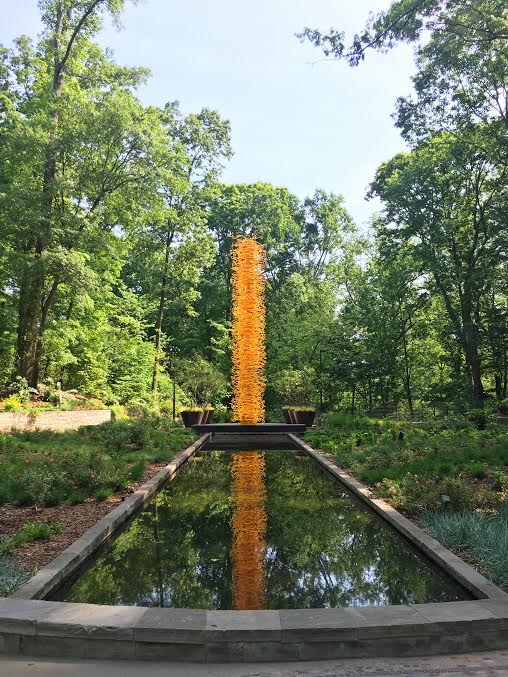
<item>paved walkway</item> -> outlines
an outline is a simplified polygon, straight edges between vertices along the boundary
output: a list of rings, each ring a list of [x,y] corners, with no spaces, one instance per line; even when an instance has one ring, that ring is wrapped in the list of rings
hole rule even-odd
[[[176,677],[396,677],[465,676],[508,677],[508,650],[460,655],[422,658],[353,660],[298,663],[207,665],[178,663],[153,663],[129,661],[119,661],[34,659],[14,657],[0,657],[0,677],[113,677],[158,677],[165,676]]]

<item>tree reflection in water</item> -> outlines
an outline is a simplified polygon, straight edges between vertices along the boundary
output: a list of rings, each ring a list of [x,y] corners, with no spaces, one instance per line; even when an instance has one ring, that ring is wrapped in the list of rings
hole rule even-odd
[[[468,594],[441,570],[432,565],[419,551],[370,511],[309,457],[300,457],[290,452],[239,453],[207,452],[202,457],[187,463],[180,472],[131,523],[70,586],[60,592],[59,600],[105,604],[227,609],[341,607],[450,601],[468,598]]]
[[[264,457],[262,453],[254,451],[246,451],[233,454],[231,467],[232,484],[233,513],[231,522],[232,530],[232,583],[233,609],[244,610],[265,609],[267,605],[266,594],[265,556],[266,548],[266,517],[265,506],[266,492],[264,478]]]

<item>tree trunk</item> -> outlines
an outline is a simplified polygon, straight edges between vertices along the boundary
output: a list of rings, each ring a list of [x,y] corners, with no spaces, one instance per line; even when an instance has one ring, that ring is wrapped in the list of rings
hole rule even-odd
[[[58,113],[57,100],[62,92],[63,66],[59,56],[60,42],[63,30],[63,3],[58,3],[55,27],[53,36],[54,56],[52,91],[53,109],[51,115],[51,131],[43,169],[42,184],[40,228],[33,244],[34,260],[28,266],[20,286],[20,299],[18,309],[17,352],[17,363],[19,375],[24,376],[32,387],[37,388],[39,375],[39,366],[42,350],[42,339],[46,323],[48,307],[45,318],[44,285],[45,277],[43,261],[43,255],[49,243],[52,227],[53,185],[56,173]],[[50,308],[54,300],[56,289],[50,293],[51,300]]]
[[[475,406],[482,406],[484,398],[484,392],[481,374],[481,359],[479,353],[479,340],[477,328],[473,320],[472,293],[469,283],[464,284],[464,291],[461,300],[461,311],[463,327],[463,342],[466,364],[466,374],[469,382],[470,398]]]
[[[33,387],[37,387],[38,371],[36,367],[36,359],[39,330],[39,321],[43,290],[43,281],[37,260],[28,266],[20,286],[18,313],[17,342],[16,346],[17,356],[17,371],[19,375],[27,379],[28,383]]]
[[[163,318],[167,279],[167,275],[171,245],[174,235],[174,230],[168,228],[166,239],[164,264],[160,292],[159,303],[155,333],[155,352],[153,369],[152,374],[152,382],[151,389],[154,400],[157,395],[159,365],[161,349],[161,331]]]
[[[411,417],[413,416],[413,403],[411,387],[411,373],[410,369],[408,352],[407,341],[406,328],[404,327],[402,332],[403,340],[404,363],[405,383],[406,397]]]

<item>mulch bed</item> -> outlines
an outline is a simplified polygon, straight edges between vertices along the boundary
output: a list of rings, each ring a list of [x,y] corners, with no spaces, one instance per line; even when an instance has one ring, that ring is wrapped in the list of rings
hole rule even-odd
[[[32,573],[45,566],[98,521],[113,509],[126,497],[163,468],[168,462],[150,464],[140,481],[132,484],[129,491],[119,492],[108,499],[100,502],[92,498],[86,499],[83,503],[75,505],[63,504],[58,506],[42,508],[36,511],[33,507],[20,507],[10,504],[0,505],[0,535],[9,536],[20,530],[26,522],[45,523],[58,522],[63,529],[60,533],[53,535],[50,539],[30,542],[18,547],[11,558],[14,564]]]

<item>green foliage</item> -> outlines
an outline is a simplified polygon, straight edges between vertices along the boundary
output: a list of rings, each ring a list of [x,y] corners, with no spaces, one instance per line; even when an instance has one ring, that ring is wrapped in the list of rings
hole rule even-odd
[[[279,373],[274,379],[273,384],[273,388],[280,401],[293,405],[310,405],[316,398],[316,375],[312,368],[308,367],[301,370],[285,370]]]
[[[71,492],[68,498],[68,501],[70,505],[75,505],[83,503],[86,499],[86,495],[84,492],[74,491],[72,492]]]
[[[26,378],[21,376],[17,376],[14,382],[10,384],[15,394],[17,394],[21,403],[25,404],[28,402],[30,394],[30,389]]]
[[[453,511],[474,507],[495,508],[502,499],[502,493],[508,482],[508,433],[495,427],[482,432],[470,426],[452,429],[438,427],[425,429],[382,421],[363,422],[345,419],[344,424],[307,432],[306,437],[310,445],[333,454],[338,464],[351,470],[362,481],[371,485],[377,494],[390,500],[394,506],[412,514],[419,515],[425,510],[447,509]],[[450,501],[444,504],[442,495],[449,496]]]
[[[143,476],[145,472],[146,468],[146,464],[142,459],[132,465],[129,469],[129,477],[131,481],[136,482],[140,480]]]
[[[192,431],[169,426],[164,419],[153,418],[148,421],[120,421],[82,428],[79,432],[58,433],[46,431],[0,435],[0,503],[10,502],[23,505],[34,505],[39,508],[45,505],[57,505],[67,501],[73,504],[79,503],[101,491],[105,493],[128,489],[131,483],[140,479],[145,472],[146,464],[169,460],[180,450],[191,443],[195,437]]]
[[[14,413],[22,411],[23,407],[22,402],[18,394],[12,394],[4,400],[4,411],[8,412],[12,412]]]
[[[201,357],[197,356],[196,358],[189,360],[180,362],[177,378],[183,388],[189,395],[192,401],[197,404],[202,405],[219,402],[227,395],[229,389],[227,380],[224,376],[218,369]]]
[[[423,526],[441,543],[466,557],[495,584],[508,589],[508,511],[506,502],[499,506],[499,512],[475,512],[465,511],[457,513],[442,512],[438,513],[427,513],[423,519]]]
[[[110,498],[113,494],[113,493],[111,489],[106,487],[102,487],[95,492],[94,497],[97,501],[101,502],[106,500]]]
[[[56,522],[52,522],[48,524],[28,522],[24,524],[21,530],[1,543],[0,550],[0,554],[10,553],[18,547],[28,542],[40,540],[46,540],[61,532],[62,526]]]

